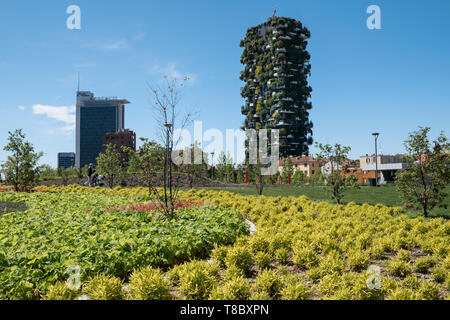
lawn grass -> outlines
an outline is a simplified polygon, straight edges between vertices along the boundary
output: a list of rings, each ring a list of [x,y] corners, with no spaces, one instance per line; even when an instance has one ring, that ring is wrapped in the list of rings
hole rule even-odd
[[[348,202],[353,201],[358,204],[369,203],[367,204],[375,205],[380,203],[389,206],[403,206],[400,195],[394,185],[384,185],[377,188],[367,186],[363,186],[359,189],[349,189],[344,192],[344,202]],[[266,196],[282,196],[284,197],[293,196],[297,197],[303,195],[314,201],[324,201],[332,203],[329,190],[325,187],[299,186],[278,186],[276,187],[265,187],[263,193]],[[448,208],[434,208],[429,215],[432,217],[442,217],[450,219],[450,185],[445,189],[448,195],[444,201]],[[257,195],[256,187],[252,188],[248,187],[232,187],[228,188],[207,188],[215,190],[225,190],[247,196],[252,195]],[[407,214],[413,217],[420,215],[422,213],[408,208]]]

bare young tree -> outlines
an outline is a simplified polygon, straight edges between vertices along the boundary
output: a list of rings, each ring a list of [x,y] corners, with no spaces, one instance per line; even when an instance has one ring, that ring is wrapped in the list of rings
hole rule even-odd
[[[193,113],[187,112],[183,114],[179,104],[181,100],[181,92],[190,78],[186,77],[181,81],[176,78],[170,79],[166,76],[164,76],[163,84],[156,86],[149,85],[154,102],[153,107],[158,128],[159,137],[165,149],[163,168],[163,193],[161,201],[163,211],[170,217],[174,218],[175,208],[174,204],[177,198],[178,190],[179,187],[173,177],[173,172],[174,164],[172,160],[172,154],[174,154],[179,140],[175,141],[174,132],[178,129],[185,129],[193,120]]]

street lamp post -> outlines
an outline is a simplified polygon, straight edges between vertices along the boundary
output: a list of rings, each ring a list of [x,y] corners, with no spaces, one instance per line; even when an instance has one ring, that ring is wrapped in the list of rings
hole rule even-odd
[[[377,146],[377,142],[379,135],[379,133],[374,133],[372,134],[375,138],[375,156],[376,172],[375,179],[376,183],[376,187],[378,187],[378,163]]]
[[[215,152],[211,152],[212,160],[211,172],[212,174],[212,180],[214,180],[214,158],[213,160]]]

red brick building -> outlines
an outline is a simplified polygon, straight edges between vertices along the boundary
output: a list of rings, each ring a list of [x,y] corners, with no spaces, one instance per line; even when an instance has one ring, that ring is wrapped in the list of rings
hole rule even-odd
[[[115,145],[123,160],[126,161],[128,160],[128,155],[122,151],[122,146],[126,146],[132,148],[136,152],[136,133],[130,130],[121,130],[115,133],[106,133],[103,138],[103,152],[105,152],[107,144],[111,144]]]

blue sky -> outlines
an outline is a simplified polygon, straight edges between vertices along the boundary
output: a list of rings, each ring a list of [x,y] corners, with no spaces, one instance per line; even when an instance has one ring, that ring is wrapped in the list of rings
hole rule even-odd
[[[239,79],[241,49],[238,45],[248,28],[265,21],[277,7],[278,15],[298,19],[312,31],[308,47],[311,56],[312,74],[311,79],[313,109],[310,116],[314,124],[314,140],[326,143],[341,143],[352,147],[351,158],[373,152],[372,131],[380,131],[379,146],[383,154],[403,152],[402,140],[419,125],[432,127],[433,138],[443,129],[449,135],[450,121],[450,1],[436,1],[362,1],[358,0],[338,1],[311,0],[279,1],[254,0],[200,1],[109,1],[101,0],[16,1],[1,2],[0,12],[0,146],[6,145],[7,131],[22,128],[38,150],[46,153],[41,161],[56,166],[56,154],[61,151],[74,151],[73,108],[76,98],[77,72],[81,72],[81,90],[92,90],[98,96],[117,96],[131,101],[126,112],[126,126],[137,132],[138,137],[157,137],[146,82],[156,83],[165,75],[189,75],[192,79],[183,94],[182,104],[199,112],[198,120],[202,120],[204,129],[215,128],[222,130],[240,127],[244,119],[240,112],[241,105],[240,88],[243,84]],[[79,5],[82,15],[81,30],[67,30],[66,25],[66,8],[71,4]],[[382,30],[370,30],[366,27],[367,7],[373,4],[381,8]],[[1,149],[0,162],[8,155]]]

